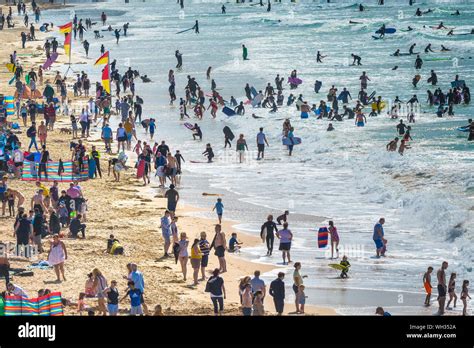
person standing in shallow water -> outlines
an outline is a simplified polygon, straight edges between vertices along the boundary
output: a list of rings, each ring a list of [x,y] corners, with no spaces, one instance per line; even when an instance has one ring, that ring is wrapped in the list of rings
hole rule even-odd
[[[274,242],[274,232],[277,233],[278,229],[276,224],[273,220],[273,215],[269,215],[266,222],[262,225],[261,230],[261,237],[263,242],[266,242],[267,250],[267,256],[271,256],[272,254]]]
[[[291,245],[293,237],[293,236],[292,232],[288,229],[288,224],[286,221],[283,225],[283,229],[277,232],[276,235],[279,240],[280,238],[280,244],[279,248],[282,252],[283,264],[285,265],[292,262],[291,260],[290,253]],[[288,259],[288,263],[286,262],[286,258]]]

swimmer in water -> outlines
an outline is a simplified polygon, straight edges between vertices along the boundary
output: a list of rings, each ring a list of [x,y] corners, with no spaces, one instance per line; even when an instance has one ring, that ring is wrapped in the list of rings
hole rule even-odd
[[[325,56],[321,55],[320,51],[317,51],[317,62],[319,63],[323,63],[321,59],[321,58],[325,58],[328,56]]]
[[[328,131],[334,131],[335,129],[332,124],[333,123],[329,123],[327,130]]]
[[[451,36],[454,35],[452,28],[447,34],[447,36]]]
[[[401,141],[398,152],[399,152],[399,154],[403,156],[405,148],[406,149],[410,149],[410,146],[406,145],[406,141],[405,140],[401,140]]]
[[[414,54],[414,52],[413,51],[416,45],[416,43],[415,43],[411,45],[409,49],[409,54]]]
[[[400,56],[400,49],[397,49],[393,54],[393,56]]]
[[[393,139],[395,140],[390,141],[386,146],[387,151],[392,152],[396,151],[398,144],[398,142],[399,138],[397,137]]]
[[[451,14],[452,15],[456,15],[456,16],[460,15],[460,14],[459,10],[456,10],[456,12]]]
[[[359,10],[360,12],[364,11],[364,6],[361,4],[359,4]]]
[[[450,51],[450,49],[445,47],[444,45],[441,45],[441,51],[444,51],[442,52],[446,51]]]
[[[359,110],[355,118],[355,125],[357,125],[357,127],[364,127],[367,120],[364,114]]]

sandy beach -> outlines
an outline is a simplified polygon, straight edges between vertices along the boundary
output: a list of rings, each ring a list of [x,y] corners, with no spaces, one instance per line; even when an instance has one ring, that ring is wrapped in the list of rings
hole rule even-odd
[[[159,224],[167,203],[163,197],[164,191],[155,184],[143,187],[142,180],[136,179],[135,169],[131,168],[123,174],[120,183],[115,182],[112,175],[107,175],[107,160],[111,157],[105,153],[103,143],[100,139],[100,128],[93,128],[91,136],[83,141],[88,149],[94,144],[102,154],[103,178],[90,180],[80,183],[88,203],[86,239],[63,239],[68,251],[68,259],[65,264],[66,281],[56,284],[54,270],[35,270],[32,277],[13,277],[13,283],[19,285],[33,298],[38,289],[46,288],[61,292],[64,297],[75,302],[82,291],[89,272],[94,268],[99,268],[109,282],[114,279],[118,281],[121,295],[125,294],[126,282],[122,279],[127,273],[125,265],[130,262],[136,263],[144,276],[146,288],[145,301],[151,311],[157,303],[161,305],[166,315],[212,315],[212,307],[209,294],[204,292],[205,282],[201,282],[197,287],[190,286],[190,280],[184,282],[178,265],[171,259],[162,259],[163,241]],[[25,30],[19,18],[14,16],[15,28],[0,31],[0,42],[4,49],[0,51],[0,61],[4,64],[9,63],[9,56],[15,49],[23,69],[28,71],[44,62],[43,41],[49,34],[37,32],[37,41],[27,43],[27,49],[21,49],[20,32]],[[258,269],[263,273],[274,270],[276,266],[260,264],[246,260],[237,255],[227,254],[228,272],[223,275],[227,292],[225,304],[225,315],[240,315],[239,306],[238,281],[242,276],[251,275]],[[212,237],[216,220],[193,217],[191,213],[198,211],[197,207],[178,205],[177,213],[179,232],[186,232],[190,242],[204,230],[208,235],[208,239]],[[59,115],[54,131],[48,133],[48,148],[52,159],[70,159],[69,149],[70,135],[60,134],[59,128],[70,128],[69,117]],[[29,209],[29,201],[35,191],[34,183],[11,179],[8,186],[21,192],[26,198],[25,206]],[[4,242],[15,242],[12,231],[13,217],[0,217],[0,240]],[[125,254],[114,256],[105,253],[107,239],[112,232],[125,248]],[[7,86],[12,75],[3,68],[0,74],[0,92],[7,96],[13,94],[14,86]],[[312,315],[332,315],[336,312],[330,308],[307,306],[306,313]],[[259,238],[239,232],[239,238],[247,248],[262,242]],[[52,82],[55,72],[55,65],[67,63],[61,47],[60,56],[51,71],[45,72],[44,79]],[[72,97],[69,89],[69,95],[73,108],[79,111],[88,99]],[[12,268],[26,268],[30,260],[10,258]],[[228,239],[238,221],[224,221],[223,229]],[[208,272],[218,266],[217,258],[211,252]],[[66,315],[78,315],[76,306],[65,307]],[[266,309],[268,314],[275,314],[273,303],[267,298]],[[18,136],[23,144],[28,144],[24,128]],[[126,315],[128,307],[128,301],[121,304],[121,314]],[[284,309],[286,314],[294,311],[294,304],[287,304]],[[73,63],[83,63],[83,58],[73,55]],[[96,306],[96,300],[90,298],[85,302],[92,307]],[[50,239],[44,239],[43,245],[48,250]],[[129,153],[130,163],[134,163],[136,156]],[[66,189],[68,184],[60,184],[60,189]],[[41,254],[39,259],[45,259],[47,254]],[[193,272],[188,263],[188,274]],[[43,10],[47,9],[46,5],[40,4]],[[9,10],[2,5],[4,13]],[[291,283],[292,279],[286,279],[286,283]],[[187,177],[183,175],[183,183]]]

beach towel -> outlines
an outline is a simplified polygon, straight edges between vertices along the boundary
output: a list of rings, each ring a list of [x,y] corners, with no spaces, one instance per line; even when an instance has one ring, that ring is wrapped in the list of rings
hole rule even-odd
[[[23,298],[19,296],[6,296],[5,311],[5,316],[63,316],[63,310],[61,300],[61,292],[55,292],[39,298]]]
[[[48,178],[46,179],[43,172],[43,174],[40,180],[37,175],[38,169],[38,163],[28,161],[24,161],[23,166],[22,181],[52,181],[56,180],[61,182],[84,181],[89,179],[88,162],[84,160],[83,166],[83,170],[79,173],[75,173],[76,166],[71,162],[63,162],[63,169],[61,167],[60,162],[48,162],[47,167]],[[61,168],[61,172],[59,169]]]
[[[318,246],[319,248],[323,248],[327,246],[328,242],[328,231],[327,227],[320,227],[318,231]]]

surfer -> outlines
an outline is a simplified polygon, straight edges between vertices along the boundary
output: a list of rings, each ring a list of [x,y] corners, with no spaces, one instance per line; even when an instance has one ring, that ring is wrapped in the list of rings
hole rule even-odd
[[[199,23],[197,19],[195,22],[195,25],[190,29],[194,29],[196,34],[197,34],[201,33],[199,31]]]
[[[379,38],[383,38],[385,36],[386,28],[385,24],[383,24],[379,29],[377,32],[379,32],[380,36],[379,34]]]
[[[423,64],[423,61],[419,55],[417,55],[417,57],[415,61],[415,67],[418,71],[419,68],[420,70]]]
[[[239,115],[244,115],[245,113],[245,108],[243,104],[243,102],[239,102],[241,103],[236,107],[235,107],[234,111]]]
[[[294,148],[294,142],[293,137],[294,139],[294,135],[293,133],[294,129],[292,126],[289,130],[287,137],[291,142],[293,144],[289,145],[288,144],[289,156],[292,156],[293,146]]]
[[[262,239],[262,241],[266,241],[267,251],[267,256],[271,256],[272,254],[274,242],[274,236],[275,236],[274,232],[277,233],[278,229],[276,224],[273,220],[273,215],[269,215],[266,222],[261,226],[261,231],[260,235]]]
[[[453,30],[452,28],[447,34],[447,36],[451,36],[454,35]]]
[[[196,137],[199,137],[199,140],[202,140],[202,132],[200,128],[197,123],[195,123],[193,128],[190,129],[195,132],[193,134],[193,139],[196,140]]]
[[[363,6],[361,2],[359,5],[359,11],[361,12],[365,10],[364,6]]]
[[[335,129],[332,124],[333,123],[329,123],[328,126],[327,131],[334,131]],[[333,118],[334,119],[336,116],[333,117]]]
[[[247,83],[244,89],[245,91],[246,96],[249,101],[253,99],[252,96],[251,92],[251,88],[248,83]]]
[[[325,58],[328,56],[325,56],[321,55],[320,51],[317,51],[317,62],[319,63],[323,63],[321,59],[321,58]]]
[[[413,51],[416,46],[416,43],[415,43],[411,45],[409,49],[409,53],[410,55],[415,54]]]
[[[343,117],[347,116],[348,119],[353,119],[355,116],[355,114],[353,110],[345,105],[343,105],[343,108],[344,112],[342,116]]]
[[[87,40],[84,40],[83,44],[84,50],[85,48],[86,58],[88,58],[88,54],[90,45]]]
[[[454,15],[459,16],[460,14],[459,10],[456,10],[456,12],[451,14],[452,15]]]
[[[394,140],[390,141],[386,146],[386,150],[390,152],[395,152],[398,146],[398,142],[399,138],[397,137],[395,137]]]
[[[410,26],[408,26],[407,29],[407,31],[410,31],[415,30]]]
[[[400,56],[400,49],[397,49],[393,54],[393,56]]]
[[[407,128],[406,124],[403,123],[403,120],[400,120],[399,124],[396,127],[397,130],[399,135],[403,135],[405,134],[406,126]]]
[[[263,127],[261,127],[259,132],[256,137],[257,144],[258,150],[258,155],[257,160],[263,159],[264,157],[264,155],[265,143],[268,147],[269,145],[267,139],[264,133],[263,132]]]
[[[469,128],[469,132],[468,141],[474,141],[474,122],[473,120],[470,124]]]
[[[175,54],[176,60],[177,58],[177,63],[176,67],[177,69],[181,68],[183,63],[182,60],[182,54],[178,51],[180,50],[176,50]]]
[[[422,16],[422,10],[421,12],[420,8],[417,8],[415,15],[416,16]]]
[[[242,46],[242,50],[243,60],[249,60],[248,57],[248,51],[247,47],[243,44]]]
[[[214,154],[210,143],[206,144],[206,149],[202,154],[208,157],[208,163],[211,163],[214,156]]]
[[[424,51],[425,53],[434,52],[431,48],[431,47],[432,46],[430,42],[425,48]]]
[[[441,45],[441,50],[442,52],[451,51],[451,50],[443,45]]]
[[[116,38],[116,42],[118,45],[120,37],[120,33],[121,29],[115,29],[114,32],[114,34]]]
[[[353,57],[353,61],[352,65],[356,65],[355,64],[357,60],[357,65],[362,65],[361,62],[361,57],[354,54],[351,54],[351,57]]]
[[[226,14],[226,9],[225,5],[222,5],[221,10],[222,10],[222,14]]]

